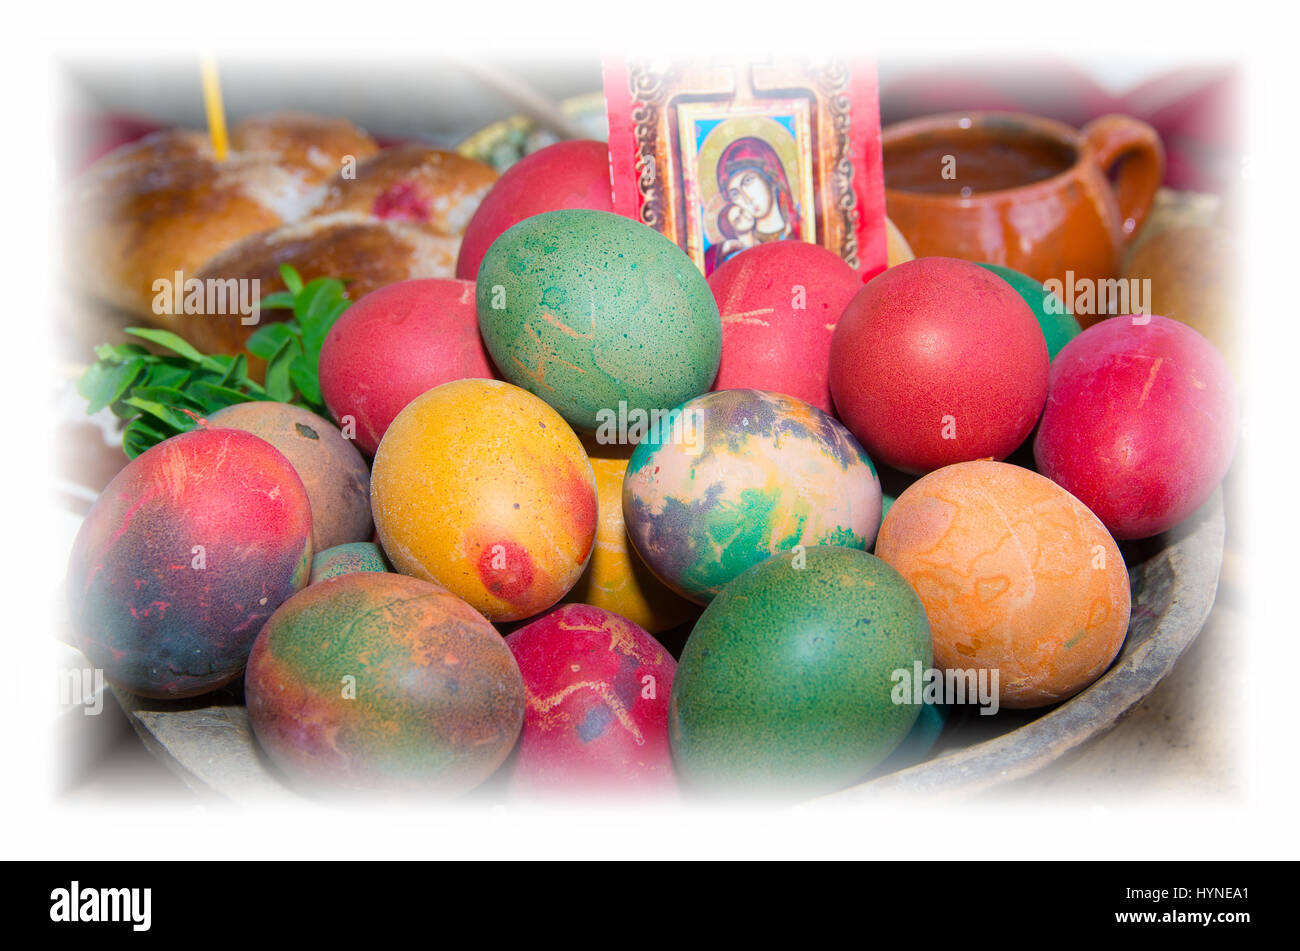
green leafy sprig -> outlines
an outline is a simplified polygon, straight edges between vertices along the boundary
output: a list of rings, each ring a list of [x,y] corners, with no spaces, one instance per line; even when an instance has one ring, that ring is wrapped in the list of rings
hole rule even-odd
[[[138,344],[102,345],[94,350],[97,358],[77,382],[78,393],[88,401],[87,413],[92,415],[107,407],[127,424],[123,433],[123,449],[130,459],[165,439],[196,427],[198,420],[235,403],[263,400],[293,403],[328,417],[318,382],[319,350],[336,319],[351,305],[343,281],[321,277],[304,285],[295,269],[285,264],[279,269],[287,290],[268,295],[259,302],[262,309],[291,309],[292,318],[264,325],[249,337],[246,350],[268,363],[262,385],[249,378],[246,355],[205,355],[173,332],[149,328],[128,327],[125,332],[170,351],[159,355]]]

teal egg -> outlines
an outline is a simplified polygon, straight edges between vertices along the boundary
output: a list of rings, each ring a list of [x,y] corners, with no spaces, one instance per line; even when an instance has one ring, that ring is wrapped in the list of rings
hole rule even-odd
[[[748,570],[726,587],[702,614],[684,648],[672,686],[669,708],[670,743],[678,775],[695,789],[763,792],[780,796],[828,793],[862,779],[900,744],[918,718],[919,705],[894,702],[897,671],[911,677],[915,662],[928,669],[932,661],[930,630],[920,599],[899,573],[875,556],[850,548],[818,546],[798,555],[782,554]]]
[[[578,431],[595,432],[622,411],[631,419],[658,409],[661,413],[709,389],[718,370],[721,354],[721,322],[716,302],[703,275],[685,253],[658,232],[627,217],[595,210],[561,210],[528,217],[503,233],[489,248],[477,273],[476,302],[480,330],[488,352],[505,378],[548,402]]]
[[[1037,320],[1046,340],[1049,362],[1072,339],[1081,333],[1081,328],[1076,319],[1069,313],[1060,297],[1029,276],[1008,267],[986,263],[978,263],[979,267],[986,269],[1006,281],[1027,304]]]
[[[873,464],[852,434],[833,417],[794,397],[759,390],[735,389],[708,393],[686,402],[674,414],[670,424],[659,426],[632,452],[623,485],[624,520],[629,537],[644,562],[664,583],[688,599],[705,604],[737,575],[777,553],[801,546],[836,545],[865,549],[873,543],[881,520],[881,489]]]
[[[311,567],[310,585],[342,575],[357,572],[386,572],[390,570],[378,546],[369,542],[356,542],[335,546],[324,550],[314,556]]]

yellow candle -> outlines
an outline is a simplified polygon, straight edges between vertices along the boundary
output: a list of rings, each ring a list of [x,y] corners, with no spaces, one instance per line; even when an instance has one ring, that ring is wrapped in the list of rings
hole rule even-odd
[[[203,57],[200,64],[204,99],[210,137],[217,160],[224,161],[228,154],[228,143],[227,130],[216,63],[212,57]]]

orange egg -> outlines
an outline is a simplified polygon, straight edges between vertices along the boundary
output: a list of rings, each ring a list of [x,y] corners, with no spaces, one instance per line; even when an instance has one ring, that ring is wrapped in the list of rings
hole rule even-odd
[[[465,379],[440,385],[413,400],[389,426],[375,455],[371,482],[372,507],[380,542],[397,571],[441,584],[494,621],[516,620],[537,614],[559,601],[580,577],[590,557],[596,529],[597,505],[594,476],[581,442],[566,422],[542,400],[513,385],[495,380]]]
[[[920,596],[931,625],[936,666],[946,669],[997,670],[1000,705],[1017,708],[1042,706],[1070,697],[1103,674],[1122,646],[1130,614],[1129,580],[1122,556],[1102,523],[1079,501],[1044,476],[1010,464],[976,460],[944,467],[921,478],[898,497],[881,526],[875,553],[904,576]]]
[[[619,615],[654,635],[674,627],[699,614],[699,608],[677,595],[655,578],[632,548],[627,535],[623,516],[622,487],[628,459],[594,458],[590,460],[595,477],[599,503],[599,519],[594,550],[586,572],[566,597],[566,601],[594,606]]]

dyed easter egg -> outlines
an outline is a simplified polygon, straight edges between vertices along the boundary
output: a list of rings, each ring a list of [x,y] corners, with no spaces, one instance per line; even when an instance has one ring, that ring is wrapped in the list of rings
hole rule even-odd
[[[313,557],[309,583],[314,584],[345,574],[357,572],[385,572],[389,570],[378,545],[368,542],[354,542],[333,547],[318,553]]]
[[[980,263],[978,265],[1006,281],[1029,306],[1043,333],[1048,350],[1049,361],[1055,357],[1062,347],[1081,332],[1080,324],[1068,311],[1059,295],[1045,288],[1043,283],[1010,268],[994,264]]]
[[[312,507],[312,548],[317,552],[339,545],[369,539],[373,528],[369,499],[369,469],[360,452],[334,425],[304,408],[274,401],[258,401],[238,404],[221,409],[209,418],[210,425],[251,432],[275,446],[290,462],[302,480]]]
[[[915,256],[904,235],[890,219],[886,217],[885,222],[886,236],[887,266],[892,267],[905,262],[913,260]]]
[[[1190,326],[1212,343],[1232,370],[1239,373],[1242,368],[1242,296],[1237,275],[1239,246],[1231,231],[1219,227],[1199,226],[1168,227],[1143,241],[1132,253],[1123,275],[1127,281],[1149,281],[1146,311],[1168,317]]]
[[[629,413],[663,412],[708,389],[717,372],[721,349],[721,322],[707,282],[688,256],[666,237],[633,219],[602,211],[565,209],[525,219],[501,235],[485,254],[477,279],[477,309],[480,329],[490,356],[507,379],[546,400],[575,428],[590,433],[623,405]]]
[[[621,616],[652,633],[658,633],[681,624],[697,615],[699,607],[680,597],[656,578],[633,549],[626,532],[622,501],[622,487],[628,463],[626,459],[590,458],[594,474],[598,498],[598,521],[594,546],[586,571],[563,600],[593,606]]]
[[[913,727],[920,705],[894,702],[894,672],[932,663],[929,631],[920,600],[904,579],[880,559],[856,549],[822,546],[774,557],[740,575],[705,609],[683,651],[674,680],[669,709],[669,735],[675,765],[682,780],[698,787],[726,787],[734,791],[812,794],[838,789],[863,777],[895,749]]]
[[[336,320],[320,349],[319,378],[323,398],[331,414],[364,452],[373,456],[389,423],[413,398],[442,383],[465,378],[492,378],[495,374],[479,337],[472,282],[424,279],[399,282],[371,292],[352,305]]]
[[[456,272],[458,279],[474,280],[487,249],[502,233],[523,219],[546,212],[564,209],[590,209],[612,212],[609,155],[606,143],[587,140],[566,140],[543,148],[523,158],[503,173],[480,203],[462,236]]]
[[[956,462],[989,457],[1003,459],[1023,442],[1035,425],[1045,400],[1049,360],[1043,334],[1027,304],[1007,282],[970,262],[932,256],[900,264],[872,278],[849,304],[832,337],[829,384],[840,417],[875,460],[908,472],[923,472]]]
[[[831,416],[793,397],[753,390],[728,390],[705,394],[680,406],[677,424],[660,426],[632,452],[624,482],[623,505],[628,534],[640,555],[660,580],[681,594],[704,605],[745,569],[796,546],[839,545],[862,549],[871,545],[880,522],[881,490],[872,462],[849,432]]]
[[[493,627],[470,606],[435,584],[400,575],[362,572],[345,575],[311,586],[281,606],[266,624],[253,646],[245,679],[246,708],[257,739],[272,761],[298,784],[325,792],[390,791],[448,797],[470,790],[492,774],[507,758],[521,730],[524,710],[524,686],[513,656]]]
[[[639,793],[661,792],[675,787],[667,731],[667,708],[676,662],[650,634],[623,617],[588,605],[570,604],[556,609],[505,637],[522,674],[526,696],[525,718],[511,777],[512,787],[517,791],[582,793],[600,790]]]
[[[1053,364],[1047,403],[1033,447],[1038,469],[1091,508],[1117,539],[1145,538],[1173,527],[1202,506],[1222,480],[1233,458],[1238,427],[1238,405],[1231,371],[1212,345],[1192,328],[1163,316],[1110,318],[1090,327],[1062,350]]]
[[[791,240],[759,245],[730,258],[707,278],[719,308],[723,327],[721,364],[713,386],[714,390],[748,388],[777,392],[801,399],[828,413],[833,412],[827,375],[832,332],[845,308],[862,285],[857,273],[835,253],[811,243]]]
[[[1000,705],[1017,708],[1041,706],[1063,700],[1083,689],[1105,671],[1124,643],[1130,612],[1130,586],[1122,555],[1103,525],[1083,504],[1046,477],[1017,466],[988,460],[951,465],[921,478],[899,496],[881,527],[875,553],[895,568],[919,594],[930,622],[936,664],[941,668],[998,670]]]
[[[371,488],[375,523],[385,553],[397,571],[440,583],[494,621],[517,620],[546,610],[570,590],[584,571],[592,549],[597,522],[597,499],[592,468],[577,436],[550,406],[523,390],[501,381],[465,380],[440,385],[411,402],[391,424],[374,459]]]
[[[67,584],[75,643],[112,685],[150,698],[192,697],[220,687],[239,676],[259,629],[284,600],[307,583],[311,556],[311,507],[306,490],[290,462],[269,443],[249,433],[231,429],[199,429],[164,440],[134,459],[111,481],[87,515],[72,547]]]

